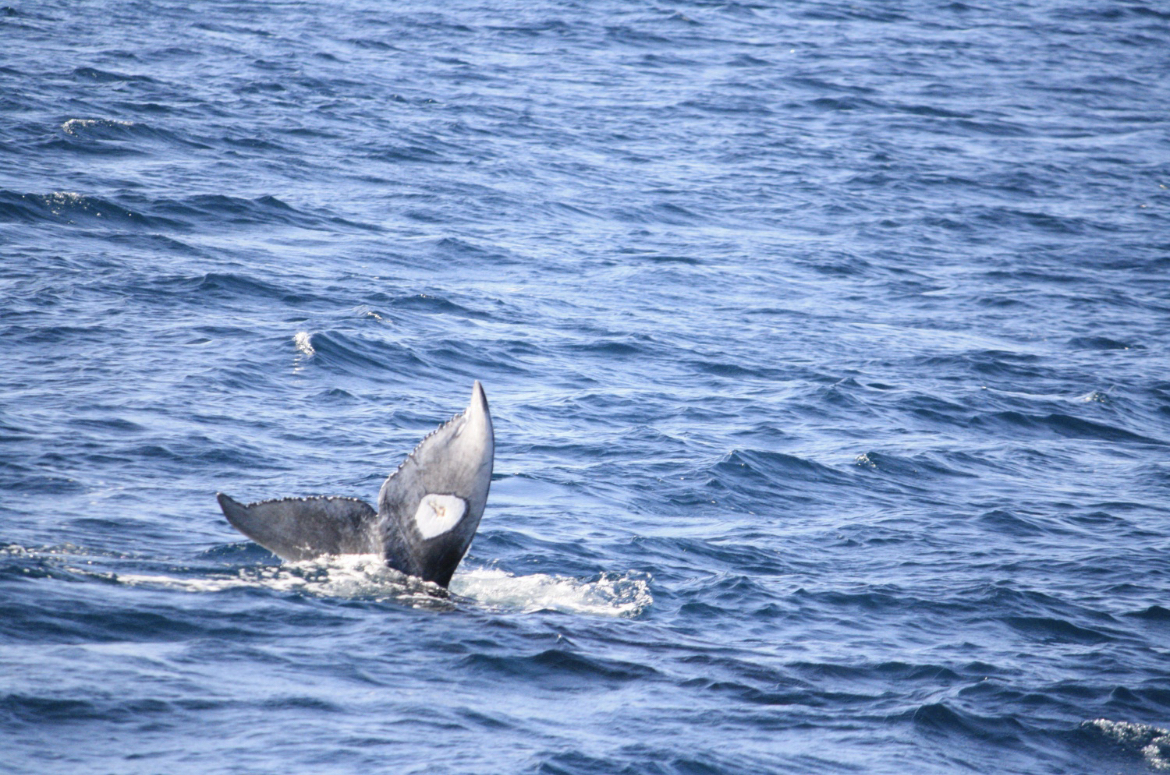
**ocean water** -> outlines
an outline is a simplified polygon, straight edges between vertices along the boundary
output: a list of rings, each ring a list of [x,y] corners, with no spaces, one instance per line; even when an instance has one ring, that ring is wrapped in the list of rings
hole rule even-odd
[[[1170,8],[1151,1],[790,2],[202,2],[10,0],[0,15],[0,763],[3,773],[891,773],[1147,773],[1170,770]],[[483,380],[494,414],[497,449],[493,487],[478,536],[445,597],[362,556],[285,564],[229,527],[213,496],[374,495],[421,436],[464,407],[474,379]]]

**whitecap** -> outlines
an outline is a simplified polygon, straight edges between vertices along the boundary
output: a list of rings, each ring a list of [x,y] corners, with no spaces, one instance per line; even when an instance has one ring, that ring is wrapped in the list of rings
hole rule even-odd
[[[1082,726],[1095,729],[1107,738],[1121,744],[1124,748],[1139,751],[1149,766],[1156,770],[1170,770],[1170,730],[1144,724],[1121,721],[1113,721],[1102,718],[1084,722]]]
[[[112,127],[129,127],[134,126],[134,122],[116,119],[82,119],[74,118],[66,121],[61,125],[61,129],[66,133],[72,135],[76,135],[78,130],[96,126],[101,127],[105,126]]]
[[[293,341],[298,351],[306,357],[311,357],[316,353],[311,343],[311,335],[305,331],[299,331],[294,336]]]

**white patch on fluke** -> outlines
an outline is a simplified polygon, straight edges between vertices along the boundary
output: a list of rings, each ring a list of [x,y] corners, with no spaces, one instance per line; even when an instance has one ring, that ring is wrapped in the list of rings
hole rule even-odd
[[[453,495],[427,494],[421,501],[416,511],[415,518],[416,525],[424,539],[430,539],[447,532],[457,524],[465,513],[467,505],[463,499]]]

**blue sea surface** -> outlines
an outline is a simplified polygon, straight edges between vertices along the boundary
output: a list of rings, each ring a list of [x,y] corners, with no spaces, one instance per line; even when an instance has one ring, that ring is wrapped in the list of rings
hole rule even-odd
[[[0,763],[3,773],[475,773],[705,775],[740,773],[1149,773],[1170,769],[1170,6],[1155,1],[702,1],[208,2],[9,0],[0,16]],[[495,480],[478,536],[445,597],[362,556],[287,564],[231,529],[214,500],[218,490],[244,501],[318,494],[374,498],[382,481],[425,434],[463,408],[477,378],[487,389],[496,429]]]

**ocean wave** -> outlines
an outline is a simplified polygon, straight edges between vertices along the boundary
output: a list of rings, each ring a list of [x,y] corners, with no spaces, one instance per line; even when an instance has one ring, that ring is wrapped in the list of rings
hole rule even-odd
[[[426,362],[412,348],[400,343],[333,330],[314,332],[298,332],[294,337],[294,345],[297,349],[301,365],[306,367],[311,363],[313,367],[332,373],[349,374],[355,376],[372,376],[388,368],[398,372],[426,367]]]
[[[48,193],[36,193],[0,190],[0,221],[31,223],[42,222],[158,230],[167,232],[216,231],[239,226],[283,226],[322,231],[376,231],[378,227],[345,219],[323,210],[314,212],[293,207],[273,196],[247,198],[216,194],[200,194],[177,199],[166,197],[149,197],[137,192],[127,192],[114,197],[104,197],[72,191],[55,191]],[[173,239],[173,236],[161,235],[160,239]]]
[[[122,73],[85,66],[73,69],[73,75],[80,79],[90,80],[105,83],[129,82],[146,83],[154,83],[154,79],[148,76]]]
[[[46,194],[20,193],[8,190],[0,190],[0,221],[60,223],[91,226],[149,228],[175,227],[179,222],[131,209],[115,201],[76,192],[58,191]]]
[[[973,427],[1002,428],[1005,434],[1015,437],[1027,432],[1035,435],[1077,439],[1093,439],[1106,441],[1163,445],[1167,442],[1111,424],[1082,418],[1063,413],[1037,414],[1011,410],[986,413],[975,416],[970,423]]]
[[[128,144],[121,147],[130,151],[135,144],[141,145],[145,143],[163,143],[201,149],[209,148],[205,144],[190,138],[183,137],[177,133],[142,122],[121,119],[99,118],[72,118],[65,121],[60,127],[63,133],[78,144],[110,142]]]
[[[479,653],[470,655],[463,660],[462,666],[473,674],[488,674],[500,678],[530,682],[547,691],[571,691],[599,685],[616,686],[626,683],[642,681],[654,677],[658,671],[650,666],[625,661],[585,655],[569,648],[561,647],[526,655],[502,655]]]

